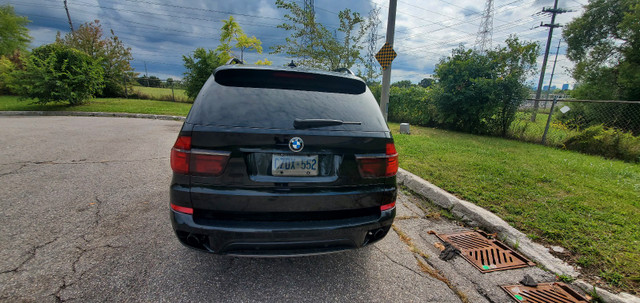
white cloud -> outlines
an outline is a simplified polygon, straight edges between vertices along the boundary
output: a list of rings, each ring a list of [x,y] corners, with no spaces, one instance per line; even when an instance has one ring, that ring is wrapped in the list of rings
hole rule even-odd
[[[247,33],[263,40],[264,54],[246,53],[249,62],[267,57],[278,65],[288,62],[287,57],[268,54],[271,46],[283,43],[288,34],[275,26],[282,23],[284,12],[275,7],[273,0],[250,0],[216,1],[194,0],[187,1],[147,0],[140,2],[133,0],[78,0],[69,2],[70,11],[75,27],[84,22],[100,19],[105,30],[112,29],[132,50],[135,59],[133,65],[138,72],[143,71],[145,61],[150,74],[180,76],[183,71],[181,56],[189,53],[197,47],[214,48],[218,45],[219,29],[222,25],[221,20],[233,15]],[[393,81],[408,79],[415,83],[431,73],[439,59],[450,54],[452,49],[462,44],[469,48],[474,46],[485,1],[461,0],[400,0],[398,6],[394,47],[398,54],[393,66]],[[494,4],[493,36],[492,45],[496,46],[501,43],[511,34],[517,34],[521,39],[539,42],[544,48],[548,29],[539,27],[540,23],[549,23],[551,17],[540,12],[544,6],[553,6],[553,0],[496,0]],[[14,2],[17,12],[29,16],[34,22],[29,26],[34,40],[33,46],[53,42],[56,31],[68,32],[68,25],[62,3],[42,0],[21,0]],[[374,3],[381,5],[378,48],[384,43],[388,9],[386,0],[319,0],[315,2],[317,19],[330,27],[338,24],[336,12],[347,7],[366,16]],[[556,22],[563,25],[581,13],[583,0],[561,0],[559,7],[572,9],[577,11],[558,15]],[[572,66],[561,49],[554,83],[573,83],[565,68]],[[561,28],[554,31],[554,41],[561,36]]]

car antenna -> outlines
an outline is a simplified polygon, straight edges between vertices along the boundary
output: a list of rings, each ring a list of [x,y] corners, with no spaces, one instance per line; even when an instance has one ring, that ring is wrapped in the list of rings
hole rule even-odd
[[[293,67],[291,68],[296,67],[296,65],[293,60],[290,61],[292,62],[287,65],[289,67]]]

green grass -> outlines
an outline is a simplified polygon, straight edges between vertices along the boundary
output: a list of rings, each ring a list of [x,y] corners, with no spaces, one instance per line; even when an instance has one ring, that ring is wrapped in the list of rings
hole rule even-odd
[[[163,100],[168,101],[172,100],[172,92],[171,88],[158,88],[152,87],[134,86],[133,91],[139,92],[150,97],[150,99],[159,100]],[[174,88],[174,92],[176,101],[185,102],[189,99],[184,89],[180,89]]]
[[[76,106],[72,106],[61,104],[49,104],[43,105],[33,104],[33,100],[25,100],[19,101],[17,96],[0,96],[0,111],[70,111],[93,112],[113,112],[136,113],[170,115],[186,116],[192,104],[186,103],[134,99],[104,98],[96,98],[86,104]]]
[[[510,126],[509,131],[509,136],[522,141],[540,143],[542,138],[548,117],[548,113],[538,113],[535,122],[530,122],[531,112],[518,112],[515,119]],[[550,146],[562,147],[564,142],[568,137],[579,133],[578,131],[570,129],[559,121],[552,120],[547,134],[546,144]]]
[[[412,135],[400,135],[398,124],[390,123],[400,156],[400,166],[450,192],[493,212],[534,239],[545,243],[564,246],[573,254],[570,261],[581,266],[587,273],[601,276],[611,284],[636,293],[640,287],[640,165],[567,151],[518,141],[499,138],[478,136],[442,130],[412,126]]]

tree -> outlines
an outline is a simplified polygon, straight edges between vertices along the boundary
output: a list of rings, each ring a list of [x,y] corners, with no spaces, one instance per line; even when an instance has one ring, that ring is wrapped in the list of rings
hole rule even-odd
[[[186,89],[187,96],[192,99],[195,99],[203,85],[211,75],[214,70],[218,67],[225,64],[228,58],[226,54],[213,51],[214,50],[206,50],[203,48],[197,48],[192,55],[187,56],[183,56],[184,65],[186,70],[184,74],[184,82]]]
[[[290,36],[286,38],[286,43],[272,48],[274,54],[284,53],[290,56],[298,58],[298,65],[333,70],[340,68],[350,68],[363,59],[359,53],[364,48],[361,42],[371,24],[361,17],[359,13],[346,9],[338,13],[340,26],[337,30],[343,37],[341,42],[325,27],[316,21],[313,13],[300,7],[295,1],[276,0],[276,7],[289,11],[284,16],[289,22],[277,26],[290,32]]]
[[[26,25],[30,22],[27,17],[16,15],[13,7],[9,4],[0,6],[0,56],[9,56],[18,51],[25,52],[31,40]]]
[[[584,14],[564,26],[563,35],[568,44],[567,57],[576,63],[571,75],[578,82],[571,95],[577,99],[630,100],[640,100],[640,3],[636,0],[593,0],[586,4]],[[632,131],[636,134],[640,133],[640,120],[623,114],[640,111],[640,104],[585,104],[572,107],[572,111],[564,116],[578,127],[587,127],[591,125],[600,124]]]
[[[514,35],[505,40],[506,46],[497,48],[488,52],[487,55],[495,62],[497,79],[495,81],[496,88],[498,92],[495,96],[498,103],[498,108],[496,116],[492,117],[492,128],[503,136],[506,136],[509,128],[515,118],[515,114],[522,103],[529,93],[529,90],[524,83],[529,75],[530,77],[535,71],[536,65],[536,61],[539,51],[539,45],[535,43],[520,42]]]
[[[580,98],[599,99],[609,99],[640,100],[640,20],[640,3],[636,0],[592,0],[585,8],[583,15],[575,19],[565,26],[563,35],[568,44],[567,57],[576,63],[573,72],[573,76],[578,82],[581,89],[576,92]]]
[[[56,42],[57,42],[82,51],[99,61],[104,71],[104,75],[105,87],[101,96],[124,96],[124,82],[127,72],[133,70],[129,62],[134,59],[131,54],[131,49],[125,46],[122,40],[117,37],[112,30],[110,32],[111,36],[103,39],[103,30],[98,19],[92,22],[83,24],[77,29],[71,33],[67,33],[63,38],[58,31]]]
[[[261,54],[262,50],[261,41],[254,36],[249,37],[244,32],[238,23],[234,21],[233,16],[229,16],[229,20],[223,20],[224,24],[221,29],[220,41],[221,45],[215,50],[227,54],[229,58],[237,56],[233,55],[231,43],[235,41],[234,47],[240,49],[240,60],[244,62],[243,56],[245,50],[249,50],[252,49]]]
[[[417,84],[420,86],[424,88],[426,88],[430,86],[435,83],[435,80],[431,78],[424,78]]]
[[[0,56],[0,94],[12,93],[12,89],[10,87],[15,81],[14,72],[16,69],[15,64],[10,60],[4,56]]]
[[[465,50],[463,46],[453,50],[451,57],[442,59],[436,67],[435,75],[438,79],[435,97],[439,118],[439,122],[451,128],[473,133],[499,133],[505,136],[508,129],[515,116],[517,109],[528,93],[528,89],[524,84],[526,77],[534,71],[538,47],[536,43],[523,43],[513,36],[506,40],[506,47],[501,47],[488,51],[484,54],[474,50]]]
[[[51,102],[67,102],[72,105],[81,104],[99,93],[103,86],[103,70],[97,61],[84,52],[56,43],[38,47],[33,50],[31,55],[25,59],[25,70],[16,70],[16,83],[14,89],[23,97],[37,99],[36,103],[44,104]]]
[[[390,85],[393,87],[408,88],[412,86],[412,84],[410,80],[403,80],[396,82]]]

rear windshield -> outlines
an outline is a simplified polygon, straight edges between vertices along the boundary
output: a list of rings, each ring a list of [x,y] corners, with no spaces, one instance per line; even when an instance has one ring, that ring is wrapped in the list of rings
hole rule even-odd
[[[187,118],[187,122],[200,125],[210,125],[289,130],[294,129],[294,119],[328,119],[349,122],[360,122],[360,125],[335,125],[307,129],[329,130],[370,131],[389,131],[373,96],[365,84],[361,93],[354,93],[355,88],[348,88],[346,84],[324,85],[302,78],[291,81],[273,81],[267,80],[263,82],[253,80],[247,81],[240,79],[242,70],[236,70],[229,79],[223,79],[219,71],[205,83]],[[327,75],[318,75],[333,79],[325,79],[335,83],[347,80],[363,83],[358,80]],[[336,92],[336,90],[352,90],[349,92]],[[264,72],[274,73],[279,71],[264,70]]]
[[[366,86],[364,82],[356,79],[319,74],[300,72],[269,70],[255,70],[233,69],[221,70],[215,73],[215,81],[220,84],[226,86],[262,88],[284,89],[297,90],[327,92],[353,94],[363,94],[366,90]]]

